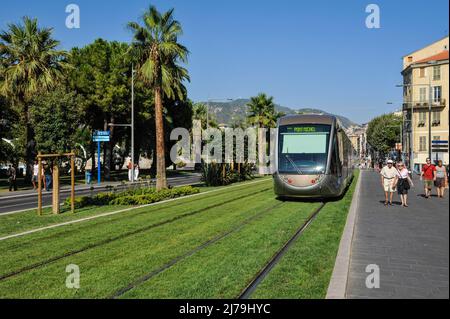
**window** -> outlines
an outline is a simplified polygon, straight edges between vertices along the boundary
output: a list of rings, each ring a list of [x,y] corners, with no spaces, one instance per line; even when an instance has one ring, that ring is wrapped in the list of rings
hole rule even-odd
[[[427,98],[426,99],[427,93],[427,88],[420,88],[419,91],[419,100],[421,103],[426,102]]]
[[[419,76],[422,78],[426,77],[425,76],[425,67],[421,67],[419,70]]]
[[[418,125],[419,127],[424,126],[426,125],[427,115],[426,111],[421,111],[417,114],[419,114],[419,118]]]
[[[432,125],[435,126],[439,126],[440,124],[441,116],[440,118],[441,112],[439,111],[433,111],[432,116]]]
[[[434,87],[433,88],[433,102],[436,103],[440,103],[441,101],[441,93],[442,87],[440,86],[436,86]]]
[[[423,151],[422,152],[427,150],[426,147],[426,138],[428,137],[424,136],[420,136],[419,139],[419,151]]]
[[[407,59],[408,62],[412,62],[413,61],[413,57],[412,56],[408,56]]]
[[[441,79],[441,77],[440,66],[433,66],[433,80],[436,81]]]
[[[327,167],[328,150],[331,126],[329,125],[321,125],[317,124],[307,125],[300,124],[294,125],[280,126],[279,131],[279,169],[280,173],[293,174],[323,173]]]

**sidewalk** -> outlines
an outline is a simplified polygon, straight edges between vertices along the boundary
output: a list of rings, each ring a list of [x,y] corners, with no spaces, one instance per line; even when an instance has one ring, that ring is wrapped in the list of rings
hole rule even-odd
[[[361,174],[361,189],[352,246],[346,293],[346,298],[449,298],[449,203],[448,188],[444,199],[439,199],[434,196],[429,199],[422,198],[422,184],[418,178],[414,179],[415,187],[409,192],[409,208],[402,208],[399,196],[394,194],[394,206],[384,207],[384,195],[381,188],[379,173],[364,170]],[[379,266],[380,272],[380,287],[371,289],[366,287],[366,279],[371,273],[366,271],[366,267],[372,264]]]

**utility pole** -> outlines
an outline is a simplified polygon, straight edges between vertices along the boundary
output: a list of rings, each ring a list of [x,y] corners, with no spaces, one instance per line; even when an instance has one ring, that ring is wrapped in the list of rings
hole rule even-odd
[[[134,77],[135,69],[134,71],[134,66],[132,63],[132,75],[131,100],[131,158],[132,168],[131,181],[134,182],[134,133]]]
[[[132,73],[131,94],[131,123],[129,124],[119,124],[109,123],[108,126],[113,127],[113,126],[120,127],[130,127],[131,129],[131,161],[132,167],[131,182],[134,182],[134,130],[134,76],[135,72],[133,64],[132,65]]]

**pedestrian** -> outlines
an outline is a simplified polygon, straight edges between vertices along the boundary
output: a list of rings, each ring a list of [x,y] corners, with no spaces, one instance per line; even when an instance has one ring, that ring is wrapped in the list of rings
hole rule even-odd
[[[45,185],[46,191],[49,191],[52,184],[52,172],[51,165],[48,163],[47,162],[44,169],[45,181]]]
[[[394,190],[394,184],[395,178],[397,174],[397,170],[393,167],[393,161],[388,159],[387,164],[387,165],[382,168],[380,173],[381,175],[381,183],[385,193],[385,201],[384,205],[386,206],[389,205],[387,204],[392,205],[393,196]]]
[[[431,163],[431,159],[427,157],[426,162],[426,164],[422,166],[421,176],[421,180],[423,180],[424,184],[425,198],[429,198],[431,195],[432,186],[436,176],[436,167]]]
[[[131,159],[127,165],[128,173],[128,178],[130,182],[131,182],[133,178],[132,179],[133,170],[133,166],[131,161]]]
[[[16,174],[16,170],[14,166],[11,165],[10,164],[7,172],[9,185],[9,191],[11,192],[12,190],[17,191],[17,185],[16,178],[17,178]]]
[[[134,171],[134,181],[137,181],[139,176],[139,165],[137,164],[135,164]]]
[[[35,161],[33,167],[33,173],[32,180],[33,190],[36,190],[37,188],[38,178],[39,172],[39,168],[38,161]]]
[[[398,193],[400,196],[403,208],[404,207],[408,207],[407,201],[408,197],[408,192],[410,188],[414,186],[414,185],[411,178],[410,178],[408,169],[406,167],[403,162],[399,162],[397,165],[397,172],[394,183],[394,187],[396,188]]]
[[[436,169],[435,185],[437,189],[438,198],[444,198],[445,187],[447,186],[448,182],[447,174],[447,170],[445,166],[443,166],[443,164],[442,160],[439,160]]]

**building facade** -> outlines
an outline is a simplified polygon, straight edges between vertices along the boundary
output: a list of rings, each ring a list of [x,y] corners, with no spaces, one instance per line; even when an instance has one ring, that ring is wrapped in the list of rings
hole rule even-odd
[[[449,137],[449,109],[448,105],[449,75],[449,38],[448,36],[403,57],[403,69],[401,73],[403,77],[403,114],[404,118],[402,148],[411,166],[417,171],[424,164],[431,150],[433,160],[440,159],[448,166],[449,160],[448,147],[435,153],[432,145],[438,141],[445,144]],[[431,136],[429,133],[431,126]]]

